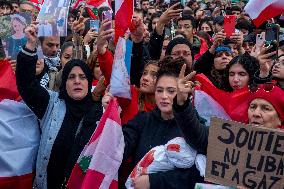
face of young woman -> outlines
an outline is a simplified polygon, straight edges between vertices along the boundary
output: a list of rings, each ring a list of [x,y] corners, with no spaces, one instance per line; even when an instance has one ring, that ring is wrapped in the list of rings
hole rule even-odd
[[[249,123],[255,125],[262,125],[269,128],[276,128],[281,125],[281,122],[279,117],[277,113],[272,104],[267,101],[263,99],[255,99],[250,103],[249,107],[248,112]]]
[[[101,70],[98,62],[96,62],[95,65],[93,72],[94,76],[95,79],[98,80],[100,79],[102,75],[102,71]]]
[[[66,84],[66,89],[68,96],[75,100],[82,100],[87,95],[88,91],[88,81],[86,76],[82,70],[79,66],[74,66],[69,74]]]
[[[237,90],[242,88],[246,86],[248,86],[249,80],[249,75],[246,70],[245,70],[241,64],[235,64],[231,66],[229,70],[229,83],[233,90]]]
[[[203,23],[201,26],[200,30],[206,32],[211,31],[211,30],[210,26],[206,23]]]
[[[173,101],[177,93],[177,80],[175,77],[169,76],[162,76],[157,82],[155,96],[156,103],[161,112],[161,114],[169,115],[172,114],[173,110],[172,105],[173,107]]]
[[[214,66],[216,70],[224,70],[229,62],[231,61],[232,57],[229,53],[225,52],[219,52],[221,53],[217,53],[214,59]]]
[[[23,34],[25,26],[20,22],[18,20],[14,20],[12,23],[13,29],[16,33],[21,33],[22,32]]]
[[[73,49],[73,47],[71,46],[69,47],[67,47],[62,54],[61,60],[61,64],[63,68],[65,64],[72,59]]]
[[[142,93],[149,94],[153,94],[155,93],[156,75],[158,70],[158,66],[151,64],[147,66],[146,66],[144,70],[141,78],[140,79],[140,90]]]
[[[284,78],[284,56],[283,56],[279,58],[279,62],[276,63],[273,67],[272,71],[273,77],[283,80]]]

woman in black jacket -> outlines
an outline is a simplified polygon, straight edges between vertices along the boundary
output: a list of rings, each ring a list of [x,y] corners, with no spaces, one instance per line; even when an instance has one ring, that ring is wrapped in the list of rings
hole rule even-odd
[[[174,60],[170,57],[159,63],[163,65],[157,73],[157,79],[155,97],[157,108],[150,112],[143,112],[136,115],[134,119],[123,125],[123,130],[125,143],[124,160],[130,156],[133,157],[134,166],[142,159],[144,155],[154,147],[165,144],[170,140],[174,138],[183,136],[182,132],[179,127],[173,113],[173,102],[177,92],[177,79],[180,69],[185,62],[185,60],[181,58]],[[194,188],[196,182],[202,182],[203,180],[195,166],[188,169],[177,169],[169,171],[155,173],[148,175],[144,175],[139,177],[134,180],[134,188],[144,188],[163,189],[172,188],[180,189],[187,188],[189,189]]]
[[[92,100],[91,88],[92,84],[92,74],[85,62],[80,60],[71,60],[65,65],[62,74],[62,81],[59,93],[47,90],[40,85],[36,78],[36,65],[38,57],[36,56],[37,32],[36,26],[32,24],[25,29],[26,35],[28,41],[19,54],[17,58],[17,64],[16,75],[18,91],[29,108],[33,111],[40,121],[41,137],[36,166],[36,175],[34,188],[50,189],[57,189],[62,187],[68,179],[75,164],[82,150],[89,140],[97,125],[97,121],[99,121],[102,115],[102,108],[101,104]]]

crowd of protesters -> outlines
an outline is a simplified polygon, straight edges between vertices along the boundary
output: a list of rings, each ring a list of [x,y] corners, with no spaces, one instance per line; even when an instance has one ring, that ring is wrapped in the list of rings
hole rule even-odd
[[[193,103],[195,88],[202,85],[195,80],[195,76],[201,74],[209,80],[215,88],[229,94],[246,90],[249,94],[245,102],[245,109],[236,107],[235,112],[244,115],[236,120],[246,124],[257,125],[277,129],[284,129],[284,14],[266,21],[259,27],[255,27],[249,16],[244,10],[245,1],[233,1],[211,0],[207,1],[189,0],[185,4],[177,3],[173,4],[160,1],[139,0],[135,1],[131,32],[128,37],[133,43],[130,74],[132,99],[117,98],[121,109],[122,126],[125,143],[123,162],[120,168],[119,181],[121,189],[131,171],[147,152],[156,146],[163,145],[175,137],[184,137],[187,143],[199,153],[207,155],[208,131],[201,113],[196,110]],[[109,90],[115,48],[113,42],[115,29],[107,27],[113,20],[102,20],[101,15],[109,7],[103,7],[98,10],[98,17],[102,21],[98,33],[89,28],[91,16],[83,5],[74,10],[71,6],[68,17],[67,36],[37,37],[37,23],[34,22],[24,28],[26,43],[15,60],[6,57],[15,72],[18,90],[25,104],[30,108],[40,121],[41,138],[37,157],[34,184],[34,188],[53,189],[62,188],[66,183],[77,160],[84,147],[88,142],[110,100],[113,96]],[[169,171],[140,176],[133,181],[134,189],[183,188],[194,188],[195,184],[205,182],[196,166],[184,169],[179,168]],[[35,20],[38,10],[30,1],[14,1],[0,0],[0,16],[23,12],[30,12]],[[272,52],[273,45],[258,44],[258,38],[266,29],[267,24],[276,24],[280,25],[278,49]],[[235,31],[228,37],[224,29],[224,15],[236,15]],[[83,56],[76,57],[78,48],[74,43],[74,32],[82,37]],[[40,43],[44,58],[39,59],[36,52]]]

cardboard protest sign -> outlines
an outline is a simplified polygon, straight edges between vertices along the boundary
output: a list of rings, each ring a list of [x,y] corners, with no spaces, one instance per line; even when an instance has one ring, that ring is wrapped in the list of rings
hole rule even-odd
[[[205,180],[211,182],[229,186],[243,186],[248,188],[269,189],[284,189],[284,132],[281,130],[272,129],[247,125],[231,121],[222,120],[218,118],[212,118],[209,134],[207,154],[206,173]]]
[[[27,40],[24,33],[24,28],[31,23],[31,15],[27,13],[22,13],[18,14],[13,14],[1,17],[0,20],[0,30],[1,35],[0,35],[5,53],[6,56],[10,56],[12,59],[16,59],[16,57],[21,49],[23,45],[25,45]],[[3,28],[7,26],[7,28]]]
[[[67,22],[68,14],[69,10],[70,0],[61,0],[57,1],[51,0],[45,0],[38,15],[37,20],[39,22],[38,29],[38,36],[67,36]]]

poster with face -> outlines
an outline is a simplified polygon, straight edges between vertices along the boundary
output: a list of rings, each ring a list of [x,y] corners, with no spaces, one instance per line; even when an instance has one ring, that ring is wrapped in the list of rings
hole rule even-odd
[[[0,37],[2,40],[3,47],[5,52],[5,55],[11,57],[12,59],[16,59],[18,53],[21,49],[23,45],[25,45],[27,40],[24,33],[24,29],[31,23],[31,15],[27,13],[21,13],[17,14],[13,14],[5,16],[4,15],[5,19],[1,17],[0,26],[2,29],[6,26],[8,26],[7,28],[3,30],[0,29],[1,31]]]
[[[37,22],[39,23],[38,28],[38,36],[67,36],[67,25],[68,13],[70,2],[70,0],[61,0],[57,1],[51,0],[46,0],[42,6],[42,7],[37,18]]]

